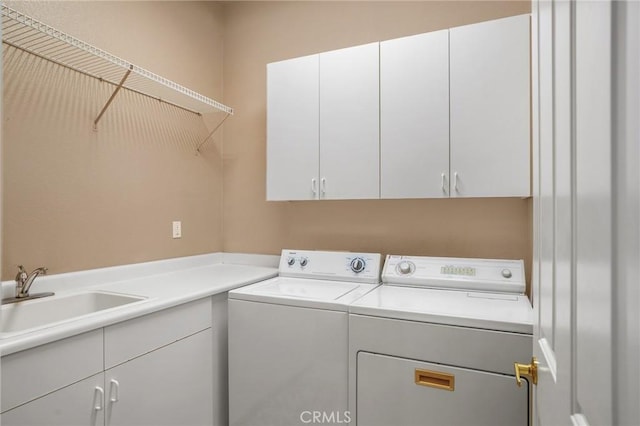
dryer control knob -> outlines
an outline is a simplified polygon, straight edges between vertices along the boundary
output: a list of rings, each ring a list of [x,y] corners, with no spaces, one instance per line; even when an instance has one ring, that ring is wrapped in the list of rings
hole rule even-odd
[[[398,271],[401,275],[405,275],[411,273],[412,271],[412,266],[411,262],[405,261],[403,261],[398,264]]]
[[[511,270],[507,269],[503,269],[501,272],[501,273],[503,277],[508,279],[512,277],[512,273]]]
[[[352,260],[350,264],[351,270],[356,273],[359,273],[364,271],[366,266],[366,263],[364,259],[357,257]]]
[[[295,258],[293,257],[288,257],[287,262],[287,263],[289,266],[293,266],[295,263]]]
[[[305,257],[301,258],[299,262],[302,267],[305,267],[308,263],[308,258],[303,258]]]

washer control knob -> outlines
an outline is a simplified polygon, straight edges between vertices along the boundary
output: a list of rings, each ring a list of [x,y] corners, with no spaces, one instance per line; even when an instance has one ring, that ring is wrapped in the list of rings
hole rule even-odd
[[[360,273],[364,271],[366,266],[366,264],[365,260],[359,257],[356,257],[351,261],[350,266],[352,271],[356,273]]]
[[[399,274],[403,275],[410,274],[412,271],[412,263],[407,261],[403,261],[398,264],[398,270]]]
[[[501,273],[503,277],[508,279],[512,277],[512,273],[511,270],[507,269],[503,269],[501,272]]]
[[[304,258],[300,258],[299,262],[301,266],[302,267],[303,267],[307,266],[308,262],[308,258],[302,257]]]
[[[295,258],[293,257],[288,257],[287,259],[287,263],[289,266],[293,266],[295,263]]]

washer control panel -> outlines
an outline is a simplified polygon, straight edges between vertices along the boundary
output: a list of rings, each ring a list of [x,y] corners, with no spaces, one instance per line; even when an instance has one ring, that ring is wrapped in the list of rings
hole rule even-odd
[[[430,257],[387,255],[382,275],[382,280],[385,284],[435,288],[499,292],[523,294],[526,286],[523,260],[503,260],[487,259]]]
[[[359,253],[324,251],[294,250],[285,249],[281,253],[279,272],[280,276],[299,277],[304,277],[312,279],[323,279],[372,283],[379,283],[382,260],[381,254],[375,253]]]

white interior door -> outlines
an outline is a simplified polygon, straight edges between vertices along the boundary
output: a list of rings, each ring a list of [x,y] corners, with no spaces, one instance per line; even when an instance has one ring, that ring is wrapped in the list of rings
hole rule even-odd
[[[640,170],[639,165],[640,155],[640,2],[634,1],[623,2],[617,1],[612,4],[613,37],[615,41],[613,55],[614,71],[612,75],[613,85],[613,132],[615,139],[613,158],[614,169],[612,174],[615,189],[614,199],[614,262],[613,315],[616,333],[614,344],[615,351],[613,361],[614,367],[614,424],[635,425],[640,424],[640,353],[640,309],[640,241]]]
[[[540,363],[538,384],[536,389],[535,410],[536,423],[542,425],[558,425],[568,423],[571,412],[571,291],[573,284],[572,257],[572,222],[573,218],[572,187],[571,95],[570,4],[566,2],[539,1],[533,3],[532,28],[533,51],[539,54],[533,56],[534,124],[534,264],[532,280],[534,310],[536,314],[533,353]]]
[[[614,164],[612,160],[612,73],[612,0],[586,1],[575,2],[575,160],[576,164],[575,179],[576,202],[575,225],[575,268],[576,278],[575,297],[574,378],[575,388],[573,394],[574,423],[578,422],[594,425],[614,424],[613,407],[613,385],[612,340],[613,242],[612,217],[614,188],[612,178]]]
[[[539,381],[535,392],[534,423],[541,425],[573,424],[578,425],[613,424],[612,382],[612,190],[611,83],[611,3],[607,1],[558,1],[533,2],[534,184],[534,239],[533,298],[536,315],[533,351],[539,362]]]

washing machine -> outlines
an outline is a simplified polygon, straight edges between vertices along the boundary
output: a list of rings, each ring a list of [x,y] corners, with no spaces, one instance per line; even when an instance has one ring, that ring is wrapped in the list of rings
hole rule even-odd
[[[500,425],[511,426],[528,425],[530,421],[530,391],[527,382],[517,387],[513,362],[528,362],[532,357],[533,310],[525,291],[524,265],[522,261],[404,256],[388,255],[385,261],[381,285],[350,305],[349,322],[349,383],[351,424],[371,426],[455,425],[459,426]]]
[[[278,277],[229,292],[228,308],[229,346],[229,425],[260,426],[276,425],[283,426],[314,423],[350,423],[348,407],[348,305],[380,285],[381,254],[319,251],[282,250]]]

